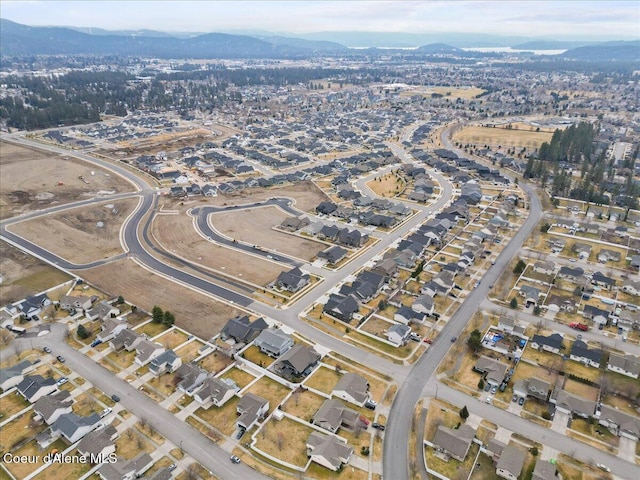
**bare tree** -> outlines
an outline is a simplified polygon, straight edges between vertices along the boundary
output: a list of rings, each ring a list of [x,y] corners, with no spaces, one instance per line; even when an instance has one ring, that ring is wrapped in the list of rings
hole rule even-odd
[[[22,347],[18,342],[14,342],[13,345],[13,350],[18,359],[19,361],[20,359],[22,351],[23,353],[23,349]]]

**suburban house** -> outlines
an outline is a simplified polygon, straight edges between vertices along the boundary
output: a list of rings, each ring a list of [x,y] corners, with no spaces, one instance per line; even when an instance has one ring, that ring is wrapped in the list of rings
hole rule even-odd
[[[549,461],[538,458],[535,464],[531,480],[558,480],[556,475],[557,471],[556,465],[549,462]]]
[[[551,403],[555,403],[557,411],[571,415],[579,416],[583,418],[588,418],[594,415],[596,408],[596,402],[592,400],[588,400],[564,390],[560,390],[557,394],[556,398],[551,398]]]
[[[309,346],[301,344],[297,344],[279,358],[274,364],[273,368],[276,373],[287,378],[293,377],[297,379],[308,376],[321,359],[321,355]]]
[[[120,310],[116,307],[102,300],[90,309],[86,311],[85,316],[90,320],[105,320],[116,316],[120,314]]]
[[[276,279],[275,284],[277,288],[291,292],[296,292],[300,290],[310,282],[310,275],[302,272],[298,267],[296,267],[287,272],[281,272]]]
[[[130,326],[124,321],[120,321],[116,319],[108,318],[102,322],[101,327],[101,331],[97,334],[96,339],[102,343],[107,342],[111,340],[121,332]]]
[[[536,287],[534,287],[527,285],[521,285],[519,292],[520,296],[524,297],[525,301],[525,307],[530,308],[528,307],[537,306],[539,302],[541,290]]]
[[[551,385],[547,382],[533,377],[531,378],[518,380],[513,387],[513,393],[525,398],[532,397],[546,403],[548,401]]]
[[[640,375],[640,359],[632,355],[628,355],[624,356],[612,353],[611,352],[607,365],[607,369],[633,378],[638,379]]]
[[[435,304],[433,298],[426,295],[420,295],[412,302],[411,309],[417,312],[422,313],[429,316],[433,315],[435,311]]]
[[[603,354],[602,350],[598,349],[589,349],[587,344],[581,340],[576,340],[573,344],[570,353],[570,359],[584,364],[591,367],[598,368],[599,369]]]
[[[176,375],[180,380],[178,384],[178,389],[190,396],[193,395],[194,391],[201,386],[209,374],[204,370],[193,363],[184,363],[175,371]]]
[[[46,293],[42,293],[38,295],[30,295],[25,298],[18,306],[19,311],[23,315],[28,319],[30,319],[40,314],[44,308],[48,307],[52,303]]]
[[[386,334],[389,341],[397,346],[405,345],[409,340],[411,333],[411,329],[408,325],[402,324],[394,324],[386,330]]]
[[[361,376],[355,373],[350,372],[344,374],[333,389],[332,396],[337,397],[348,402],[362,407],[369,398],[369,384],[367,380]]]
[[[406,306],[401,306],[394,315],[394,320],[401,323],[405,324],[405,325],[411,322],[418,322],[423,323],[426,317],[424,313],[420,313]]]
[[[239,343],[247,344],[251,342],[264,330],[269,326],[263,318],[260,318],[251,323],[249,316],[237,316],[227,321],[220,334],[221,341],[227,341],[228,339],[232,339]]]
[[[551,261],[536,261],[533,266],[533,271],[539,273],[546,275],[553,275],[555,268],[555,264]]]
[[[293,232],[305,227],[310,224],[310,220],[305,217],[288,217],[279,225],[282,229]]]
[[[496,465],[496,474],[500,477],[510,480],[517,480],[519,479],[523,469],[525,460],[525,453],[516,447],[508,444],[503,450]]]
[[[612,261],[616,262],[620,261],[621,257],[621,252],[608,249],[601,249],[597,257],[599,263],[607,263],[608,261]]]
[[[552,353],[559,354],[563,346],[562,342],[563,338],[561,334],[556,333],[546,336],[535,334],[532,338],[530,343],[531,347],[537,350],[547,351]]]
[[[624,437],[636,441],[640,440],[640,417],[632,415],[615,408],[608,405],[603,405],[599,417],[598,423],[606,427],[615,435]]]
[[[237,412],[240,416],[238,418],[236,423],[238,427],[248,430],[260,419],[266,415],[269,409],[269,401],[252,393],[245,393],[237,405]]]
[[[51,430],[52,436],[57,436],[62,438],[71,444],[75,443],[89,433],[97,428],[101,419],[99,415],[95,413],[85,417],[82,417],[73,413],[62,414],[51,426]]]
[[[348,463],[354,449],[336,437],[331,435],[325,435],[318,432],[312,432],[309,436],[306,443],[307,454],[312,461],[320,465],[333,471],[339,470],[342,465]]]
[[[230,379],[222,379],[214,377],[209,377],[204,380],[201,388],[194,394],[194,398],[200,403],[202,404],[202,408],[208,409],[211,405],[215,405],[217,407],[221,407],[240,390],[234,381]]]
[[[17,391],[27,400],[32,404],[42,397],[57,391],[58,389],[56,382],[52,377],[46,378],[46,379],[40,375],[27,375],[17,386]]]
[[[464,424],[457,429],[452,429],[443,425],[439,425],[432,443],[438,452],[443,455],[446,461],[451,457],[461,462],[465,460],[467,454],[476,433],[474,429],[468,425]]]
[[[572,248],[573,252],[577,254],[581,260],[587,259],[590,256],[592,247],[588,244],[576,242]]]
[[[329,298],[323,308],[323,312],[347,323],[351,322],[354,316],[359,310],[359,306],[358,302],[354,296],[350,294],[346,295],[336,294],[330,294]]]
[[[120,331],[119,333],[109,340],[109,345],[113,351],[118,351],[124,348],[128,351],[134,350],[138,342],[142,340],[143,336],[139,335],[131,329],[126,328]]]
[[[61,415],[73,412],[72,411],[73,399],[71,399],[70,391],[64,390],[52,394],[40,397],[33,405],[33,409],[35,414],[34,420],[43,420],[46,424],[50,425],[56,421]]]
[[[625,293],[635,296],[640,296],[640,281],[626,280],[622,285],[621,290]]]
[[[148,453],[142,452],[133,459],[127,461],[119,456],[115,463],[105,463],[101,465],[97,472],[102,480],[132,480],[136,478],[140,478],[153,464],[153,459]]]
[[[366,427],[366,423],[363,423],[360,418],[360,414],[356,411],[344,405],[341,401],[334,399],[327,399],[313,416],[312,423],[317,426],[325,429],[335,434],[342,427],[352,430],[359,427]]]
[[[64,295],[60,298],[59,305],[60,309],[70,312],[80,310],[85,310],[90,309],[95,297],[81,296],[72,296]]]
[[[135,363],[141,366],[144,366],[151,361],[163,353],[165,349],[161,344],[157,343],[151,341],[146,338],[141,338],[139,342],[138,341],[135,347],[136,353],[135,360],[134,358]]]
[[[182,359],[172,350],[166,350],[154,358],[149,365],[149,371],[152,372],[155,376],[159,376],[165,373],[172,373],[182,365]]]
[[[585,273],[583,269],[579,267],[575,268],[568,267],[566,266],[562,266],[559,271],[557,276],[562,279],[565,279],[573,282],[577,282],[583,279]]]
[[[336,264],[340,262],[348,253],[347,249],[337,246],[332,246],[327,249],[322,251],[317,254],[318,258],[326,260],[329,264]]]
[[[272,357],[276,358],[288,351],[294,344],[294,342],[290,336],[279,329],[265,329],[254,339],[254,345],[258,347],[262,353],[264,353]]]
[[[89,457],[93,456],[95,458],[105,458],[109,455],[115,453],[116,448],[115,441],[118,436],[116,429],[111,424],[105,427],[91,432],[84,436],[77,446],[78,452],[82,455]]]
[[[474,370],[484,375],[486,382],[493,386],[499,386],[502,382],[509,367],[508,365],[483,355],[479,358],[474,367]]]
[[[481,449],[485,454],[491,458],[494,464],[497,462],[506,446],[505,444],[494,438],[489,441],[486,447],[481,447]]]
[[[592,284],[607,290],[615,290],[616,284],[616,280],[607,276],[597,270],[593,275],[591,281]]]
[[[0,369],[0,388],[5,392],[11,388],[21,383],[24,379],[24,374],[34,365],[28,360],[24,360],[9,367]]]

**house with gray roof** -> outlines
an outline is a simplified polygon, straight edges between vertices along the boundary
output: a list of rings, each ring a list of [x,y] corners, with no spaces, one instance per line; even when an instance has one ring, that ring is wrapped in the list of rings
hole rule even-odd
[[[394,316],[394,320],[401,323],[405,324],[409,324],[411,322],[424,322],[426,315],[423,313],[418,312],[409,307],[403,305],[395,312]]]
[[[267,415],[269,408],[269,401],[252,393],[245,393],[237,405],[237,413],[240,415],[236,422],[238,428],[242,428],[248,430],[260,419]]]
[[[581,340],[576,340],[573,344],[571,349],[569,358],[573,360],[594,368],[599,368],[603,355],[602,349],[589,349],[587,344]]]
[[[72,444],[83,438],[87,434],[97,428],[101,420],[100,416],[96,413],[84,417],[77,415],[74,413],[67,413],[62,415],[50,426],[52,435],[61,437],[69,443]]]
[[[502,452],[496,466],[496,474],[500,477],[510,480],[518,480],[522,472],[526,456],[524,452],[515,446],[507,445]]]
[[[249,316],[245,315],[243,316],[237,316],[227,321],[220,334],[221,340],[225,341],[229,339],[232,339],[239,343],[247,344],[253,341],[261,332],[269,327],[265,320],[261,318],[251,322]]]
[[[163,353],[165,349],[161,344],[157,343],[151,341],[146,338],[142,338],[136,345],[135,349],[136,351],[136,355],[134,359],[135,363],[140,366],[144,366]]]
[[[101,330],[96,337],[96,340],[100,340],[100,342],[107,342],[114,338],[121,332],[130,326],[124,321],[116,320],[118,319],[107,318],[102,322],[101,326]]]
[[[547,382],[537,378],[531,377],[532,378],[518,380],[513,387],[513,393],[525,398],[532,397],[546,403],[549,397],[551,385]]]
[[[118,351],[124,348],[128,351],[132,351],[135,347],[144,337],[138,334],[132,330],[128,328],[121,331],[110,340],[109,339],[109,344],[113,351]]]
[[[261,352],[275,358],[279,357],[293,347],[294,343],[290,335],[279,329],[265,329],[254,339],[254,345],[258,347]]]
[[[84,456],[96,458],[105,458],[109,455],[115,453],[116,448],[115,441],[118,436],[116,429],[111,425],[107,425],[106,427],[90,432],[81,439],[77,446],[78,452]]]
[[[18,303],[18,308],[23,315],[28,319],[33,318],[41,313],[47,306],[51,305],[51,301],[46,293],[42,293],[37,295],[30,295],[25,298],[19,305]]]
[[[627,438],[636,441],[640,440],[640,417],[636,415],[632,415],[609,405],[602,405],[598,422],[610,430],[615,435]]]
[[[607,364],[607,369],[633,378],[638,379],[640,375],[640,360],[639,358],[629,354],[624,356],[613,353],[611,353]]]
[[[318,258],[327,260],[328,264],[336,264],[340,262],[346,256],[348,252],[345,248],[338,246],[332,246],[327,249],[322,251],[317,254]]]
[[[538,458],[535,465],[532,475],[531,480],[557,480],[558,477],[556,476],[557,470],[556,465],[549,462],[549,461]]]
[[[555,264],[551,261],[545,261],[541,260],[534,263],[533,267],[533,271],[539,273],[546,275],[553,275],[555,268]]]
[[[541,289],[535,287],[527,285],[522,285],[520,288],[519,293],[525,300],[525,307],[537,306],[540,300]]]
[[[192,396],[196,389],[200,387],[208,376],[208,372],[207,372],[193,363],[184,363],[175,371],[176,375],[180,380],[178,384],[178,389],[186,393],[187,395]]]
[[[323,308],[323,312],[336,318],[344,322],[349,323],[353,320],[354,315],[358,313],[359,309],[359,304],[354,294],[349,293],[347,294],[330,294],[329,298]]]
[[[62,390],[53,394],[42,396],[33,404],[34,413],[36,414],[35,419],[42,419],[46,424],[51,425],[62,415],[72,412],[73,399],[71,397],[70,392],[66,390]]]
[[[60,309],[71,312],[77,310],[83,310],[90,309],[95,297],[83,296],[75,296],[63,295],[59,301],[59,305]]]
[[[281,272],[276,279],[275,284],[280,290],[285,290],[294,293],[300,290],[310,282],[310,275],[302,272],[298,267],[296,267],[286,272]]]
[[[367,380],[356,373],[348,372],[343,375],[333,389],[332,396],[336,397],[359,406],[363,406],[365,402],[369,399],[369,384]]]
[[[561,389],[557,394],[556,398],[551,398],[551,403],[555,403],[556,409],[562,413],[579,416],[583,418],[588,418],[594,415],[596,408],[596,401],[585,399],[579,396]]]
[[[402,324],[395,324],[387,329],[386,334],[389,341],[397,346],[401,346],[406,344],[409,340],[411,333],[411,329],[408,325]]]
[[[415,299],[411,305],[411,309],[417,312],[430,316],[435,312],[435,303],[432,296],[424,295],[420,295]]]
[[[483,355],[479,358],[474,367],[474,370],[484,375],[485,377],[485,381],[493,386],[499,386],[502,382],[509,367],[508,365]]]
[[[52,377],[46,378],[40,375],[27,375],[17,386],[17,391],[27,400],[32,404],[42,397],[57,391],[58,389],[56,382]]]
[[[116,307],[104,301],[102,301],[95,305],[91,309],[87,310],[85,315],[87,319],[94,320],[105,320],[116,316],[120,314],[120,310]]]
[[[537,350],[547,351],[552,353],[559,354],[563,346],[563,337],[559,333],[555,333],[547,336],[536,334],[532,337],[530,344],[531,347]]]
[[[182,359],[172,350],[166,350],[149,362],[149,371],[155,376],[159,376],[165,373],[171,373],[177,370],[182,364]]]
[[[336,399],[327,399],[313,416],[312,423],[317,426],[325,429],[335,434],[342,427],[352,430],[358,427],[364,426],[360,419],[360,414],[356,411],[348,407],[340,401]]]
[[[273,370],[280,375],[286,378],[290,378],[299,379],[308,376],[319,362],[321,358],[320,354],[310,346],[299,344],[294,346],[277,360],[273,366]]]
[[[146,471],[150,469],[153,464],[153,459],[148,453],[144,452],[136,456],[134,459],[128,460],[119,457],[115,463],[105,463],[101,465],[97,471],[98,474],[102,480],[132,480],[141,477]]]
[[[24,360],[14,365],[0,369],[0,388],[5,392],[21,383],[24,379],[24,374],[34,366],[30,360]]]
[[[212,405],[218,407],[222,406],[240,390],[236,383],[231,379],[223,379],[215,377],[207,377],[204,381],[200,389],[194,394],[194,398],[202,405],[202,408],[207,409]]]
[[[468,425],[464,424],[457,429],[452,429],[443,425],[439,425],[432,443],[440,454],[445,456],[447,461],[451,457],[461,462],[465,460],[467,454],[476,433],[474,429]]]
[[[308,457],[314,462],[333,471],[339,470],[342,465],[347,464],[353,453],[353,448],[335,436],[322,434],[314,431],[309,436],[306,443],[307,453]]]

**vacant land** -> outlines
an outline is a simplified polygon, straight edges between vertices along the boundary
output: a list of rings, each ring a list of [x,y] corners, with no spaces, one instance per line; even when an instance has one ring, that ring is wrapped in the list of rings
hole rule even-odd
[[[132,191],[133,187],[123,179],[100,168],[73,158],[65,157],[38,149],[0,142],[0,164],[2,168],[0,179],[0,218],[7,218],[26,212],[44,208],[50,205],[68,203],[79,200],[84,196],[91,196],[100,191],[112,191],[119,192]]]
[[[405,186],[405,182],[393,173],[388,173],[367,183],[367,186],[377,195],[383,197],[394,197],[404,190]]]
[[[273,228],[291,216],[277,207],[270,206],[236,211],[217,213],[210,216],[210,222],[217,231],[226,236],[245,243],[256,244],[267,249],[276,251],[302,259],[309,260],[315,257],[318,253],[326,248],[326,244],[288,234],[271,228]]]
[[[138,203],[138,199],[129,199],[103,203],[86,207],[73,209],[53,215],[18,223],[9,227],[10,231],[46,248],[52,252],[71,262],[82,264],[117,255],[123,252],[120,244],[119,233],[121,226],[129,214]]]
[[[95,268],[78,272],[85,279],[111,295],[126,294],[127,300],[149,312],[155,304],[174,313],[177,325],[202,338],[210,338],[220,330],[227,320],[241,313],[239,310],[152,273],[130,260],[122,260]]]
[[[487,145],[496,146],[514,146],[532,148],[538,148],[544,142],[550,141],[552,134],[548,132],[538,132],[526,130],[519,130],[496,127],[469,126],[461,129],[453,135],[453,140],[465,144]]]
[[[238,279],[246,279],[254,284],[265,285],[274,280],[283,269],[276,264],[258,257],[246,254],[240,251],[220,246],[206,240],[195,231],[192,217],[181,215],[159,215],[155,217],[153,224],[153,235],[162,246],[169,251],[174,251],[179,255],[193,263],[197,263]]]
[[[485,91],[483,89],[475,87],[461,87],[439,86],[434,86],[432,87],[426,87],[418,89],[412,89],[401,93],[401,96],[423,95],[424,96],[429,97],[433,94],[437,94],[445,96],[452,99],[462,98],[463,99],[473,99]]]
[[[64,273],[4,242],[0,242],[0,274],[2,274],[2,281],[0,285],[0,296],[4,304],[15,302],[28,296],[45,290],[70,280],[69,276]]]

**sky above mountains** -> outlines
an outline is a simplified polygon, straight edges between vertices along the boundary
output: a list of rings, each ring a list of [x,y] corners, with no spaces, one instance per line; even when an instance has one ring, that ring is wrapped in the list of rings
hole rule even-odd
[[[493,1],[417,1],[405,0],[383,1],[174,1],[27,1],[2,0],[2,17],[23,24],[35,26],[67,26],[125,30],[149,29],[170,32],[241,32],[245,31],[302,34],[316,32],[346,31],[424,33],[480,33],[583,40],[633,39],[640,37],[640,3],[633,1],[554,1],[548,0],[526,1],[515,0]]]

